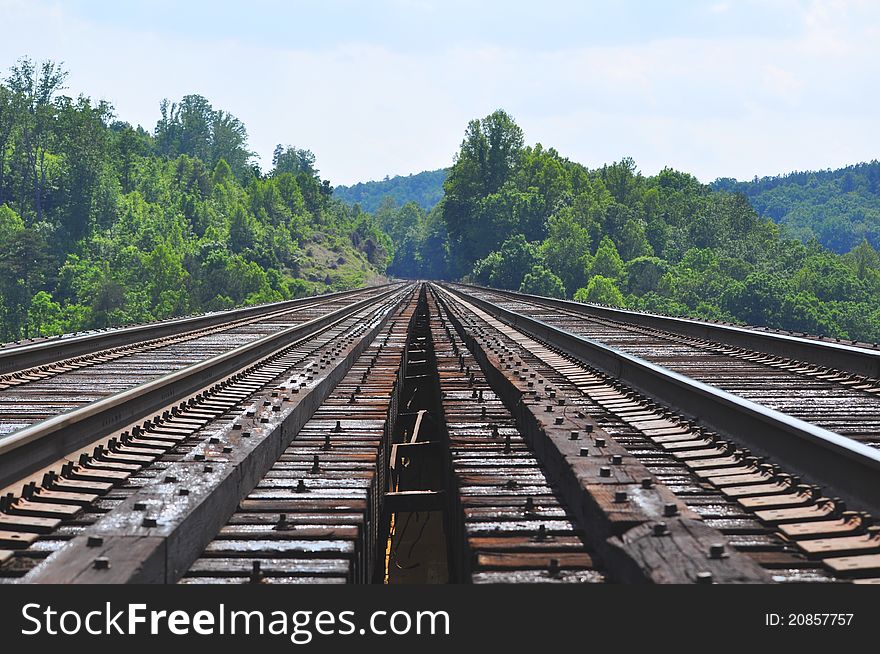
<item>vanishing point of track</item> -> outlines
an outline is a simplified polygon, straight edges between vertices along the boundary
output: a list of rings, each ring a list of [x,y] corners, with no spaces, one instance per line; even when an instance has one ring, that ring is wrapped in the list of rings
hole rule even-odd
[[[454,284],[397,284],[161,323],[0,347],[0,566],[1,582],[124,583],[590,583],[617,582],[679,583],[873,583],[880,580],[880,535],[872,517],[880,512],[880,353],[873,346],[651,315]]]

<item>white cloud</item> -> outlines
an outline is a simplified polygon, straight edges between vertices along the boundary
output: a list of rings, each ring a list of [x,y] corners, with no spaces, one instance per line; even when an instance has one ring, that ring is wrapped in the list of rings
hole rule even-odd
[[[120,30],[76,18],[61,4],[0,0],[0,12],[7,26],[0,48],[0,66],[23,54],[66,61],[70,90],[113,101],[119,117],[152,129],[160,100],[199,92],[246,122],[253,146],[267,165],[276,142],[314,149],[322,172],[334,183],[345,183],[449,165],[468,120],[504,106],[522,124],[529,142],[539,141],[591,166],[630,154],[648,174],[670,165],[692,172],[705,181],[720,176],[749,177],[798,169],[831,167],[877,157],[880,147],[875,115],[880,93],[874,84],[880,70],[877,41],[878,11],[871,3],[814,2],[802,14],[803,30],[785,39],[747,37],[657,39],[630,45],[589,45],[552,51],[484,44],[404,53],[369,42],[333,44],[316,49],[251,44],[232,39],[195,39],[143,31]]]

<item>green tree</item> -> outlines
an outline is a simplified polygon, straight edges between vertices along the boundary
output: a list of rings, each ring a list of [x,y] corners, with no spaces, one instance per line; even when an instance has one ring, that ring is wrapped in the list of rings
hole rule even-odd
[[[562,280],[545,267],[539,265],[535,265],[528,274],[526,274],[519,289],[520,292],[556,298],[564,299],[566,295]]]
[[[87,98],[81,96],[76,103],[65,97],[59,103],[57,120],[61,133],[58,143],[58,150],[65,159],[60,182],[63,190],[61,202],[64,207],[64,228],[71,239],[77,241],[86,236],[91,226],[90,222],[97,213],[98,195],[108,157],[111,136],[106,124],[112,111],[108,103],[102,102],[93,107]]]
[[[31,186],[32,204],[36,222],[43,221],[43,201],[47,183],[49,152],[56,133],[53,128],[55,115],[53,102],[56,94],[62,89],[67,73],[60,65],[50,61],[44,61],[38,66],[29,58],[22,58],[12,67],[7,83],[13,95],[17,113],[20,138],[16,153],[21,171],[20,176],[23,184]],[[21,194],[20,213],[24,213],[24,193]]]
[[[480,120],[474,120],[469,123],[461,147],[444,185],[445,199],[442,205],[442,211],[449,235],[454,269],[459,274],[470,268],[475,261],[486,254],[492,248],[491,228],[485,221],[476,222],[471,220],[471,216],[475,215],[481,198],[497,193],[512,174],[520,159],[523,143],[523,132],[506,112],[499,110]]]
[[[618,243],[620,247],[620,255],[624,261],[629,261],[639,257],[650,256],[654,254],[653,249],[650,244],[647,237],[645,227],[637,220],[630,219],[625,222],[618,239]]]
[[[666,262],[656,257],[642,256],[627,262],[626,269],[627,291],[637,295],[641,295],[658,290],[660,282],[668,267]]]
[[[548,219],[547,237],[540,246],[540,252],[547,266],[554,274],[560,278],[565,288],[578,288],[586,284],[585,268],[586,258],[589,253],[590,239],[587,229],[580,225],[574,216],[574,211],[570,208],[566,208]]]
[[[614,242],[610,237],[604,236],[601,241],[591,264],[589,276],[600,276],[616,280],[620,280],[623,276],[625,269],[624,263],[618,252]]]
[[[587,287],[578,289],[574,296],[574,300],[579,302],[604,304],[619,307],[625,306],[624,299],[613,279],[605,277],[601,275],[594,275],[589,281]]]
[[[867,278],[870,271],[880,269],[880,256],[867,240],[863,239],[861,243],[852,249],[848,254],[843,256],[842,259],[845,263],[849,264],[858,278],[863,280]]]
[[[28,312],[28,321],[33,336],[48,336],[63,333],[66,327],[63,312],[60,304],[54,301],[49,293],[45,291],[40,291],[32,298]]]
[[[499,250],[488,255],[474,265],[471,276],[475,281],[496,287],[515,290],[520,287],[527,271],[531,271],[534,266],[543,264],[538,249],[534,244],[528,243],[522,235],[518,234],[504,242]]]

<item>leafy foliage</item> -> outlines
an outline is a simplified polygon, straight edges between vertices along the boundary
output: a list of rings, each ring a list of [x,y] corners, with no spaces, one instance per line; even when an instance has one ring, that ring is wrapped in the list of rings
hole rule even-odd
[[[269,301],[362,285],[378,277],[388,263],[392,242],[369,215],[333,199],[329,183],[320,179],[312,153],[280,145],[275,151],[274,168],[264,175],[253,162],[244,125],[230,113],[214,109],[205,97],[187,94],[179,103],[161,102],[161,117],[153,133],[114,119],[110,104],[61,95],[66,72],[54,62],[39,65],[22,58],[0,85],[0,339],[5,340],[149,320]]]
[[[371,213],[377,211],[388,198],[396,205],[400,206],[413,202],[426,211],[430,210],[443,198],[443,185],[448,172],[445,168],[406,176],[387,177],[381,181],[362,182],[349,186],[336,186],[333,196],[350,205],[359,204],[363,210]]]
[[[525,293],[529,293],[549,297],[564,299],[567,296],[561,279],[555,275],[548,269],[540,265],[535,265],[530,272],[526,274],[518,291]]]
[[[744,194],[760,215],[771,219],[783,226],[788,234],[805,242],[815,237],[822,245],[838,253],[848,252],[865,239],[875,248],[880,247],[880,162],[875,160],[840,169],[811,172],[797,172],[782,176],[757,178],[749,182],[739,182],[729,178],[719,179],[711,185],[714,189]]]
[[[471,121],[444,186],[446,196],[428,214],[414,206],[397,208],[389,202],[377,211],[377,220],[396,243],[390,270],[397,275],[461,278],[498,287],[659,312],[749,323],[847,338],[880,341],[880,258],[870,228],[880,168],[876,161],[832,173],[800,174],[743,184],[723,179],[708,187],[689,174],[667,168],[651,178],[643,176],[629,158],[591,170],[565,158],[552,148],[524,145],[523,133],[507,113],[498,111],[483,119]],[[820,195],[827,222],[795,218]],[[758,211],[782,221],[782,226],[754,211],[745,193],[757,204],[773,196],[778,202]],[[817,231],[798,233],[792,227],[807,224]],[[848,205],[861,207],[858,221]],[[432,239],[425,236],[426,225],[431,225]]]

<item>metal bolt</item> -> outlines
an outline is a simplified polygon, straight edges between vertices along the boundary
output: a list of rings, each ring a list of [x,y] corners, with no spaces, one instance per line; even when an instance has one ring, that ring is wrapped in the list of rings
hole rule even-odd
[[[135,502],[133,505],[133,510],[138,511],[142,511],[146,510],[146,503],[142,502]]]
[[[534,499],[530,496],[526,498],[525,503],[525,511],[528,512],[532,512],[534,509]]]
[[[546,404],[545,412],[553,412],[553,406],[548,404],[547,406]]]
[[[214,444],[216,444],[220,442],[220,441],[219,437],[210,437],[209,439],[209,443]]]
[[[210,465],[205,465],[203,471],[206,473],[212,473],[213,471],[213,467]]]
[[[665,503],[663,509],[663,515],[666,517],[672,517],[678,515],[678,510],[677,506],[673,503]]]
[[[579,453],[580,456],[587,456],[589,455],[589,451],[587,447],[581,447]]]
[[[558,559],[550,559],[548,570],[548,574],[552,577],[557,577],[560,573],[560,568]]]
[[[595,440],[596,447],[600,448],[605,447],[606,443],[606,439],[605,438],[597,437]]]
[[[193,457],[195,461],[202,461],[205,459],[205,455],[200,453],[195,453]]]
[[[725,545],[721,543],[710,544],[709,555],[709,559],[721,559],[725,557]]]
[[[319,461],[319,457],[318,455],[314,455],[312,468],[311,469],[311,474],[317,474],[320,472]]]
[[[291,529],[291,527],[287,520],[287,517],[285,513],[281,513],[279,516],[279,520],[273,528],[273,529],[278,530],[287,530]]]
[[[575,441],[573,440],[578,440],[580,437],[580,432],[577,430],[571,430],[570,433],[570,440]]]
[[[611,463],[614,465],[621,465],[622,463],[622,455],[618,455],[616,454],[611,456]]]
[[[665,536],[668,532],[668,528],[666,523],[661,522],[659,523],[655,523],[652,528],[652,532],[654,536]]]
[[[641,484],[642,488],[646,489],[650,489],[653,485],[653,480],[650,478],[643,478],[641,482]]]
[[[563,423],[564,419],[562,416],[556,416],[554,420],[554,422],[556,425],[560,425]]]
[[[706,571],[702,571],[697,573],[696,578],[696,583],[701,584],[713,584],[713,576],[711,572]]]
[[[153,518],[145,517],[142,522],[142,526],[150,528],[155,527],[157,526],[157,522],[156,518]]]
[[[164,479],[164,483],[175,483],[178,481],[177,477],[171,475],[167,475]]]
[[[300,479],[296,487],[296,492],[299,493],[303,493],[307,491],[306,485],[304,480]]]
[[[179,488],[178,491],[178,495],[183,496],[188,496],[190,492],[189,489],[185,488]]]
[[[627,492],[622,490],[615,491],[614,500],[615,503],[624,503],[628,501],[628,496]]]
[[[544,524],[540,524],[538,528],[537,533],[535,537],[536,540],[546,540],[547,536],[546,527]]]
[[[252,561],[252,571],[249,580],[250,583],[255,584],[261,583],[264,578],[264,576],[261,571],[261,566],[259,560]]]
[[[108,558],[104,557],[99,557],[94,559],[93,564],[93,568],[97,570],[106,570],[110,568],[110,563]]]
[[[599,471],[599,476],[602,477],[606,477],[606,478],[611,476],[611,469],[607,467],[601,467]]]
[[[230,446],[226,446],[222,448],[222,452],[225,453],[231,453],[232,451],[232,447]]]
[[[103,537],[97,536],[88,536],[87,541],[87,547],[99,547],[103,545],[104,541]]]

